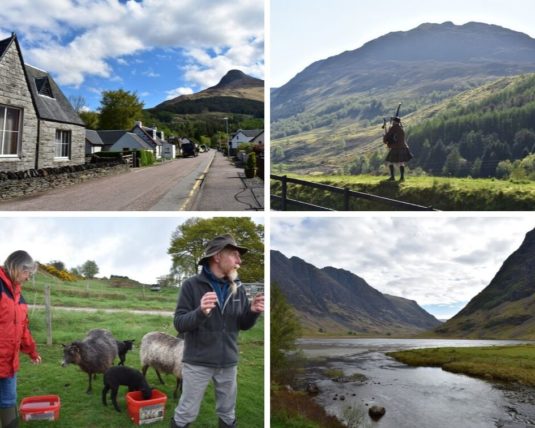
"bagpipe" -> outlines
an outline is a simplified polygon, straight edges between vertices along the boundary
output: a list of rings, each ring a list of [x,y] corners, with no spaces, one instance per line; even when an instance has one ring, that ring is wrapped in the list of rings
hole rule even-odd
[[[390,121],[386,120],[388,119],[383,117],[383,123],[382,128],[384,132],[383,136],[384,142],[389,147],[395,143],[395,138],[394,134],[390,133],[389,132],[393,122],[394,118],[399,118],[401,103],[399,103],[396,111],[395,116],[390,117]],[[386,125],[389,124],[388,126]]]

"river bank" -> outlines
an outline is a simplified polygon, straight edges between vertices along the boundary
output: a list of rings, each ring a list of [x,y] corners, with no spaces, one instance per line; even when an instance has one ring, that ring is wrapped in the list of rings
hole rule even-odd
[[[313,383],[320,389],[314,400],[328,412],[343,421],[357,420],[360,427],[405,428],[419,426],[432,426],[436,428],[450,428],[454,426],[475,428],[504,427],[524,427],[535,426],[535,389],[530,386],[499,384],[445,371],[438,367],[417,367],[409,366],[390,357],[386,353],[411,349],[443,347],[447,345],[458,347],[489,347],[495,345],[519,345],[513,341],[475,341],[404,339],[347,339],[315,340],[299,340],[300,346],[308,360],[308,365],[301,379],[302,384]],[[373,405],[385,406],[387,414],[377,423],[372,423],[366,412]],[[343,373],[342,379],[327,376],[334,372]]]

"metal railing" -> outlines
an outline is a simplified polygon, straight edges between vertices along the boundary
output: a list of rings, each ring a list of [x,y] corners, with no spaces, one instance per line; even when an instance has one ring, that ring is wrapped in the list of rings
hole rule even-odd
[[[288,195],[288,183],[295,184],[310,188],[326,191],[341,195],[343,199],[342,201],[343,211],[350,211],[350,202],[354,199],[361,199],[386,205],[398,209],[416,211],[438,211],[433,208],[393,199],[363,192],[353,191],[346,187],[343,188],[329,185],[311,182],[308,181],[271,174],[270,176],[271,180],[281,181],[281,190],[280,195],[271,195],[271,202],[280,202],[280,211],[287,211],[289,205],[315,211],[336,211],[333,209],[289,198]]]

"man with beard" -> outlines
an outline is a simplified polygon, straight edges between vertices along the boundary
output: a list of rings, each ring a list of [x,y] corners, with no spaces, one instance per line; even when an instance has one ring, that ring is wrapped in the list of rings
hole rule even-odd
[[[242,255],[247,252],[246,248],[238,246],[232,236],[227,234],[213,239],[206,245],[204,254],[199,263],[202,267],[201,273],[186,280],[182,286],[174,317],[174,326],[184,338],[185,342],[183,358],[183,386],[180,400],[170,424],[171,428],[188,427],[197,417],[205,390],[210,380],[213,380],[216,397],[216,412],[218,416],[220,428],[237,427],[235,411],[237,390],[238,338],[239,330],[251,329],[264,309],[264,296],[260,294],[255,296],[250,303],[244,289],[237,277]]]

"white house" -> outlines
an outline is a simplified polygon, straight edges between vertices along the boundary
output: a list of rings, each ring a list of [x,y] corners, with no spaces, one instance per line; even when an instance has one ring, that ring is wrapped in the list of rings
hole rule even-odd
[[[262,129],[244,130],[240,129],[234,133],[231,138],[229,142],[229,155],[233,156],[237,154],[238,148],[240,144],[244,143],[248,143],[252,140],[263,131]]]

